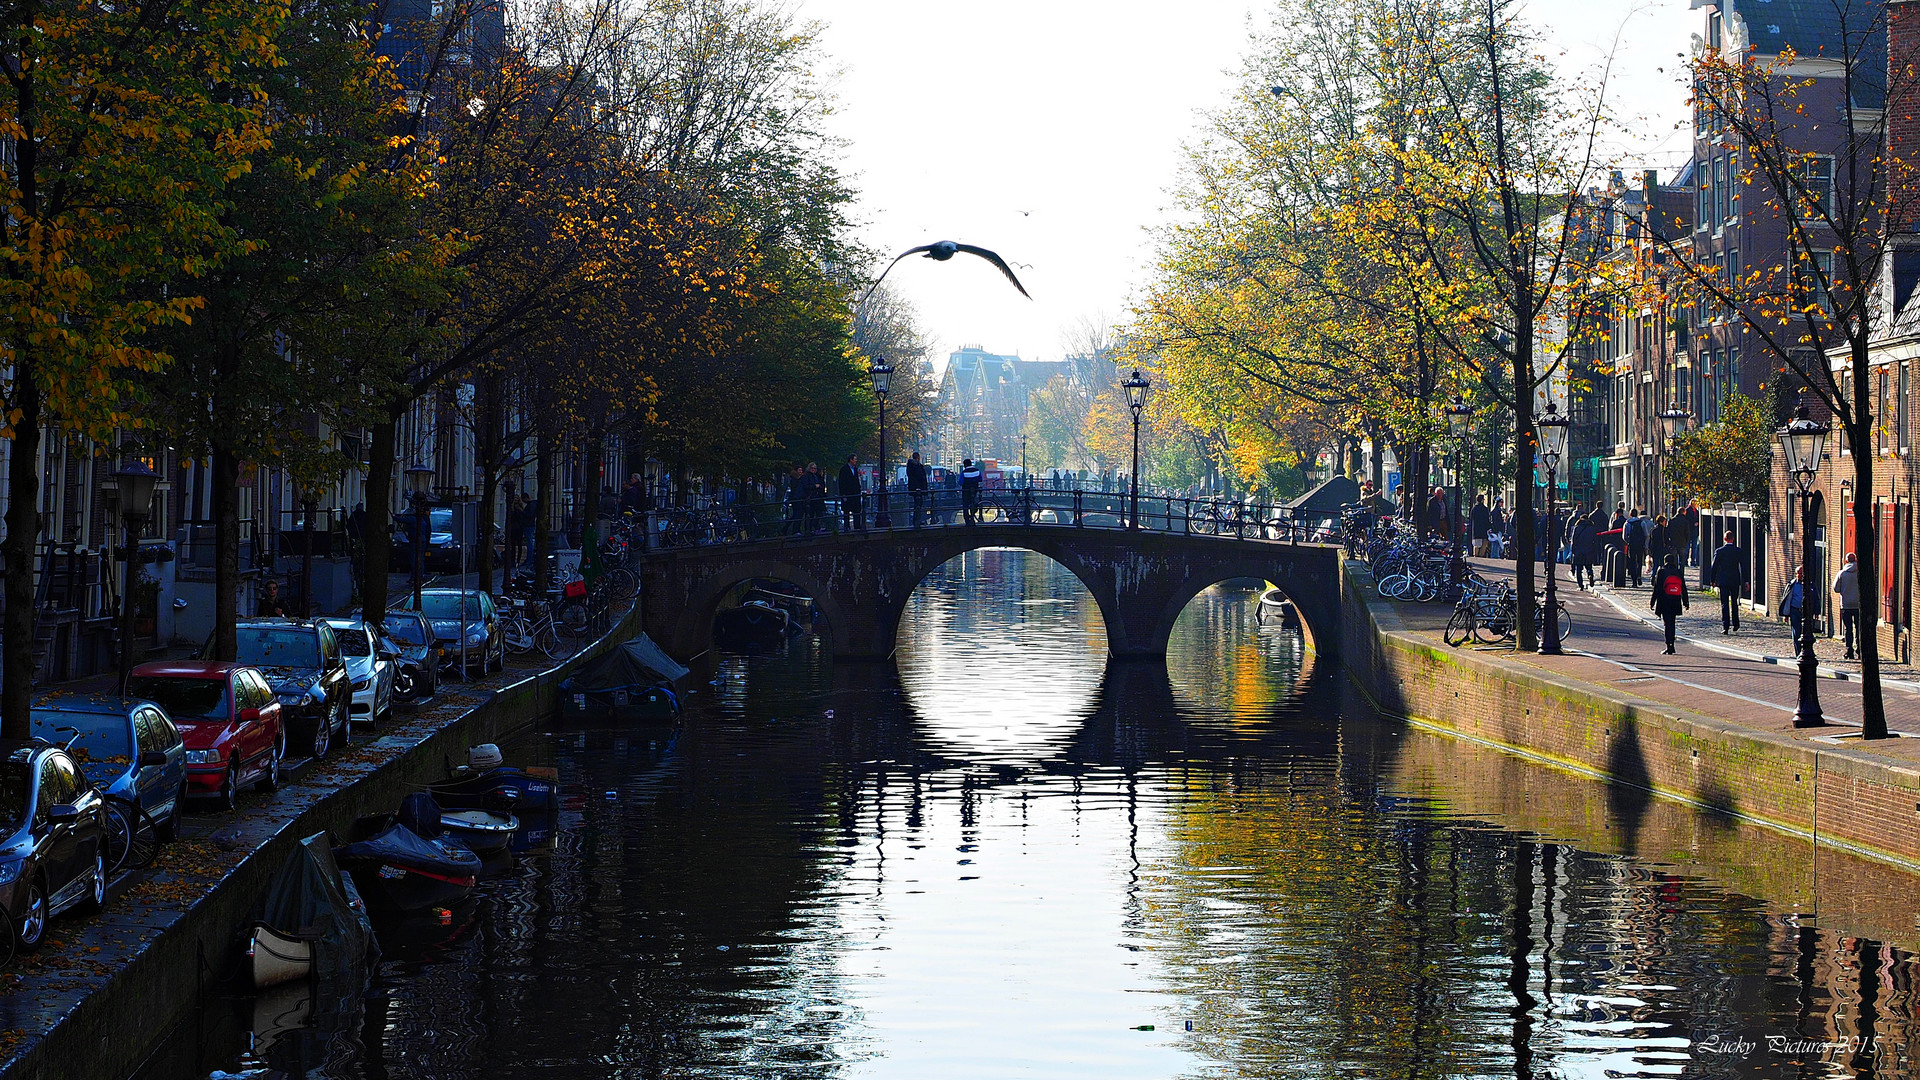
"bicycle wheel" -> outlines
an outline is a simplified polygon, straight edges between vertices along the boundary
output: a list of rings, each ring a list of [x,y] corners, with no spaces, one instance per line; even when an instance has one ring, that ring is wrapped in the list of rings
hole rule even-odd
[[[516,655],[522,655],[536,647],[533,634],[523,619],[517,615],[508,615],[502,621],[502,631],[503,641],[508,651]]]
[[[1555,601],[1557,619],[1555,643],[1564,643],[1571,631],[1571,620],[1564,601]],[[1544,636],[1546,613],[1545,603],[1536,606],[1535,619],[1536,635]]]
[[[637,577],[630,571],[623,568],[617,568],[607,572],[602,578],[602,582],[613,602],[624,602],[632,599],[637,592],[638,586]]]
[[[1447,645],[1458,648],[1473,637],[1476,623],[1471,606],[1463,605],[1455,608],[1443,632],[1443,639]]]
[[[1511,606],[1502,605],[1493,611],[1485,614],[1476,621],[1475,628],[1476,637],[1481,643],[1489,645],[1497,644],[1511,637],[1514,630]]]
[[[572,654],[574,650],[571,644],[562,640],[551,622],[545,622],[537,629],[533,636],[536,647],[552,660],[561,660]]]
[[[159,829],[151,816],[130,801],[109,797],[106,806],[107,860],[110,866],[110,874],[146,868],[152,864],[159,851]]]
[[[1377,581],[1377,591],[1381,596],[1391,600],[1399,600],[1404,599],[1403,592],[1410,584],[1409,580],[1400,574],[1391,574]]]

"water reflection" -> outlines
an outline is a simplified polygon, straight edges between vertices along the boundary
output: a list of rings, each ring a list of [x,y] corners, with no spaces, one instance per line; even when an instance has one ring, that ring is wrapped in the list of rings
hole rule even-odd
[[[562,731],[509,748],[516,761],[558,765],[567,794],[551,846],[490,885],[469,932],[382,965],[359,1056],[326,1066],[335,1076],[1361,1077],[1914,1076],[1913,958],[1872,938],[1623,854],[1604,788],[1368,717],[1326,677],[1298,685],[1298,637],[1255,626],[1251,591],[1209,589],[1181,621],[1168,665],[1104,663],[1097,618],[1072,576],[1035,556],[988,551],[930,580],[907,617],[898,676],[870,665],[838,665],[802,641],[784,655],[723,658],[682,730]],[[1635,844],[1676,850],[1691,813],[1661,803],[1637,809]],[[1897,917],[1911,919],[1911,879],[1879,879]],[[1694,835],[1695,854],[1743,834],[1720,825]]]

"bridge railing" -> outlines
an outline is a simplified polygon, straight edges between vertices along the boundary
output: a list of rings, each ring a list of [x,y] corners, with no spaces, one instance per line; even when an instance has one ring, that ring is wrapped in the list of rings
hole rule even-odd
[[[1317,515],[1306,516],[1278,503],[1141,492],[1136,503],[1128,490],[1084,482],[1040,481],[1031,485],[984,487],[974,499],[955,487],[867,494],[851,505],[833,496],[648,511],[612,524],[608,542],[610,557],[636,557],[648,550],[733,544],[827,534],[966,525],[974,521],[1044,528],[1125,529],[1133,526],[1154,532],[1292,543],[1340,541],[1337,525]]]

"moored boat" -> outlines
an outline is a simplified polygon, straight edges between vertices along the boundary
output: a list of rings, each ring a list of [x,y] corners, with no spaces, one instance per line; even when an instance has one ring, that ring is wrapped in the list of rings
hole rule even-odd
[[[488,742],[469,749],[469,764],[449,769],[448,779],[429,786],[428,792],[443,809],[481,809],[519,813],[554,810],[558,804],[558,785],[554,778],[506,765],[497,746]]]
[[[484,809],[443,809],[438,819],[447,836],[462,843],[475,853],[485,857],[508,849],[520,824],[514,814]]]
[[[407,911],[454,905],[471,894],[482,867],[479,855],[444,835],[440,820],[441,809],[430,796],[417,792],[406,797],[396,819],[373,819],[362,824],[372,834],[335,850],[335,858],[353,878],[369,905],[380,910]]]

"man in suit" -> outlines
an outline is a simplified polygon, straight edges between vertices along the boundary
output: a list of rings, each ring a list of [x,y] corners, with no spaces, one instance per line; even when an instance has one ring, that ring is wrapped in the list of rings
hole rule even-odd
[[[850,455],[838,476],[838,492],[844,531],[865,531],[865,524],[862,500],[862,491],[856,455]]]
[[[1747,561],[1744,552],[1736,545],[1734,531],[1724,533],[1723,543],[1714,551],[1709,568],[1708,578],[1720,595],[1723,621],[1723,635],[1739,631],[1739,601],[1748,581]]]

